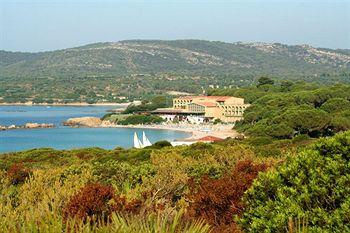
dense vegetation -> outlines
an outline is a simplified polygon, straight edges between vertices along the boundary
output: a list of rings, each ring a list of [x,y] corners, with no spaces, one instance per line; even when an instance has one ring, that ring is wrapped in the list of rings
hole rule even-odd
[[[158,108],[172,107],[172,97],[170,96],[155,96],[149,100],[143,100],[140,105],[136,105],[132,104],[127,107],[122,113],[125,114],[130,114],[146,112],[152,111],[157,109]]]
[[[241,88],[211,89],[209,93],[215,95],[230,95],[243,97],[252,105],[246,110],[244,120],[236,124],[236,128],[248,135],[246,139],[229,139],[212,144],[197,143],[190,146],[173,147],[167,142],[160,142],[143,149],[122,149],[106,150],[98,148],[91,148],[72,150],[56,150],[44,148],[0,155],[0,231],[13,232],[44,231],[51,228],[53,232],[69,232],[71,228],[79,232],[269,232],[294,232],[298,230],[316,232],[349,232],[349,180],[350,131],[325,139],[317,139],[323,136],[330,136],[349,129],[349,85],[341,84],[330,86],[290,81],[276,82],[268,77],[260,77],[255,86]],[[131,106],[122,114],[105,116],[114,118],[119,123],[133,124],[158,122],[157,117],[142,114],[155,108],[168,106],[172,99],[167,96],[158,96],[144,101],[138,106]]]
[[[239,221],[243,227],[248,232],[285,232],[287,223],[297,229],[296,222],[303,223],[305,229],[311,232],[350,232],[350,157],[350,133],[339,135],[331,139],[323,139],[318,142],[309,149],[304,151],[297,156],[288,158],[284,164],[278,167],[275,171],[271,171],[260,175],[253,185],[244,196],[245,211],[243,216]]]
[[[248,138],[230,139],[211,144],[198,143],[188,146],[173,147],[164,140],[144,149],[129,149],[117,148],[110,150],[91,148],[68,150],[58,150],[44,148],[0,155],[0,232],[222,232],[348,232],[350,223],[350,132],[338,133],[350,129],[350,86],[344,83],[349,82],[349,52],[341,50],[316,49],[308,46],[289,46],[278,44],[262,44],[228,43],[186,40],[182,41],[128,41],[117,43],[100,43],[71,49],[33,54],[0,51],[0,102],[21,102],[32,101],[36,103],[73,102],[124,102],[136,99],[142,96],[144,100],[140,106],[131,105],[121,115],[111,114],[105,117],[121,124],[158,123],[162,121],[159,117],[143,114],[156,108],[170,106],[172,97],[167,91],[184,91],[198,94],[209,88],[208,95],[229,95],[243,97],[251,106],[245,111],[243,120],[235,125],[236,129],[245,134]]]
[[[139,105],[131,104],[121,113],[108,113],[101,118],[117,124],[123,125],[152,124],[158,124],[164,122],[163,118],[159,116],[155,115],[151,115],[150,112],[158,108],[168,107],[172,106],[172,100],[171,96],[162,96],[158,95],[160,96],[155,96],[149,99],[145,99]]]
[[[250,232],[295,232],[301,222],[303,231],[344,232],[349,230],[349,174],[350,132],[327,139],[322,139],[306,149],[302,149],[306,141],[289,140],[289,145],[283,148],[279,142],[273,143],[273,148],[281,153],[270,155],[258,152],[266,146],[252,146],[250,141],[228,140],[214,144],[206,144],[198,143],[190,146],[172,147],[165,142],[143,149],[121,149],[107,150],[92,148],[64,151],[43,148],[14,153],[3,154],[0,158],[0,227],[3,232],[23,232],[34,231],[69,232],[71,228],[79,232],[237,232],[245,231]]]
[[[154,115],[129,115],[131,116],[127,116],[125,119],[114,122],[121,125],[130,125],[147,124],[158,124],[164,122],[164,119],[158,116]]]
[[[244,97],[252,105],[244,112],[244,120],[236,124],[236,129],[245,133],[251,136],[275,139],[281,139],[292,138],[299,135],[314,137],[333,135],[338,132],[350,129],[350,85],[341,85],[325,86],[313,84],[307,84],[300,82],[285,81],[275,85],[272,79],[266,78],[260,78],[257,86],[253,87],[237,89],[212,90],[209,94],[216,95],[228,95]]]
[[[115,43],[98,43],[74,48],[38,53],[16,53],[0,51],[0,72],[3,76],[40,77],[56,76],[60,77],[77,76],[103,76],[133,74],[168,73],[197,74],[225,74],[229,73],[242,74],[251,74],[290,75],[332,73],[341,70],[348,70],[350,58],[346,50],[336,50],[317,48],[305,45],[297,46],[290,46],[281,44],[255,43],[230,43],[195,40],[181,40],[169,41],[135,40],[133,41],[123,41]]]
[[[16,53],[0,51],[0,102],[9,102],[60,103],[83,102],[93,103],[100,102],[124,102],[166,93],[170,91],[179,91],[197,94],[210,87],[240,87],[253,84],[262,75],[269,75],[278,80],[284,79],[323,83],[348,83],[350,79],[350,55],[344,50],[338,50],[318,49],[307,46],[289,46],[280,44],[242,43],[227,43],[192,40],[180,41],[127,41],[116,43],[99,43],[71,49],[39,53]]]
[[[200,86],[206,86],[213,80],[202,76],[200,81],[190,76],[171,75],[172,80],[168,80],[166,75],[157,75],[149,76],[143,75],[141,76],[129,76],[89,77],[52,77],[48,78],[44,77],[26,77],[25,79],[16,77],[11,77],[0,78],[0,102],[7,102],[11,103],[16,102],[26,102],[31,101],[35,103],[61,103],[84,102],[91,103],[104,102],[121,103],[141,99],[148,99],[160,94],[167,95],[172,91],[176,91],[180,90],[186,92],[198,93],[201,91]]]
[[[71,227],[86,231],[96,229],[107,231],[125,232],[126,228],[146,232],[187,232],[208,232],[207,223],[193,215],[186,212],[190,190],[195,190],[196,182],[191,183],[190,179],[199,180],[203,175],[213,178],[217,178],[236,167],[236,161],[254,158],[254,154],[248,147],[231,142],[232,146],[199,144],[188,147],[171,148],[165,142],[154,146],[161,149],[150,148],[125,150],[118,148],[114,150],[105,150],[96,148],[67,151],[58,151],[50,149],[39,149],[16,153],[5,154],[0,157],[1,177],[1,191],[0,211],[1,231],[26,231],[35,229],[43,231],[49,227],[55,232],[60,232]],[[259,162],[274,163],[268,159],[264,159]],[[166,230],[169,226],[173,229]],[[16,225],[11,224],[15,221]]]

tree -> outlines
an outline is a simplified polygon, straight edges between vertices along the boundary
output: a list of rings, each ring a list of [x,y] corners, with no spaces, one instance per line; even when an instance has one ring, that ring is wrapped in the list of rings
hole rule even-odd
[[[274,80],[272,80],[272,79],[268,77],[263,76],[259,78],[258,81],[257,87],[261,87],[260,86],[268,84],[269,85],[274,85]]]
[[[323,104],[322,103],[321,109],[327,112],[332,113],[341,111],[345,110],[350,109],[350,101],[347,100],[343,98],[332,98],[328,100]]]
[[[280,85],[280,88],[282,92],[286,92],[291,91],[291,87],[293,86],[293,82],[287,80],[283,80]]]
[[[152,98],[151,102],[154,106],[155,105],[156,108],[163,108],[167,106],[167,98],[164,96],[154,96],[156,97]]]
[[[266,129],[267,134],[272,137],[277,138],[283,139],[285,138],[289,138],[293,137],[294,133],[294,129],[284,123],[279,123],[281,124],[274,124],[270,126],[269,125]]]
[[[331,120],[329,115],[325,112],[321,110],[317,109],[295,109],[295,108],[287,111],[283,114],[272,119],[272,123],[273,122],[280,124],[282,123],[285,124],[296,131],[297,134],[308,134],[311,136],[318,136],[323,134],[329,125]]]
[[[287,226],[291,219],[305,221],[307,226],[304,232],[350,232],[350,150],[350,132],[346,132],[335,136],[336,137],[321,140],[309,149],[300,153],[295,157],[290,157],[282,166],[278,166],[276,170],[261,174],[246,193],[243,199],[246,206],[244,214],[238,221],[245,232],[286,232]]]
[[[330,128],[334,133],[342,131],[350,130],[350,119],[349,117],[345,117],[337,115],[333,117],[332,118],[330,125]]]

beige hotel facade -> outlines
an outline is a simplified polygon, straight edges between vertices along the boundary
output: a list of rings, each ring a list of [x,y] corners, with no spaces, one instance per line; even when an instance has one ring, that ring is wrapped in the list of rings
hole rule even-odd
[[[227,96],[183,96],[185,97],[173,98],[173,108],[168,108],[158,109],[153,112],[160,114],[166,114],[186,116],[193,116],[202,117],[208,121],[211,121],[217,119],[221,120],[223,122],[235,122],[241,120],[243,117],[244,110],[250,105],[244,103],[244,99],[235,97]]]

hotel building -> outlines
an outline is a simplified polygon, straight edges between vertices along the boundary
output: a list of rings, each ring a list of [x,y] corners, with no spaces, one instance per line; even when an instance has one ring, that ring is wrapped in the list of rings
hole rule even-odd
[[[218,119],[224,122],[233,122],[241,120],[243,117],[244,110],[250,105],[244,103],[244,99],[235,97],[227,96],[184,96],[186,97],[174,98],[173,101],[173,108],[168,108],[158,109],[153,112],[171,121],[176,115],[181,120],[186,119],[184,120],[193,121],[190,119],[194,119],[199,122],[208,121],[212,121]]]

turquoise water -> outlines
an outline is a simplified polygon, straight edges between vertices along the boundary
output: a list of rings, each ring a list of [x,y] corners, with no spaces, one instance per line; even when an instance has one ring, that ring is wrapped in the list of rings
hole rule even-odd
[[[171,141],[175,139],[187,137],[187,133],[166,130],[134,129],[110,128],[71,128],[63,126],[62,122],[71,117],[93,116],[100,117],[115,107],[111,106],[84,106],[80,107],[64,106],[0,106],[0,125],[22,125],[28,122],[43,123],[51,123],[55,124],[56,128],[48,129],[25,129],[0,131],[0,152],[9,152],[44,147],[49,147],[59,149],[67,149],[87,147],[99,147],[107,149],[111,149],[120,146],[126,148],[132,147],[133,143],[133,137],[134,131],[138,133],[140,138],[143,130],[152,143],[161,140],[167,140]]]

